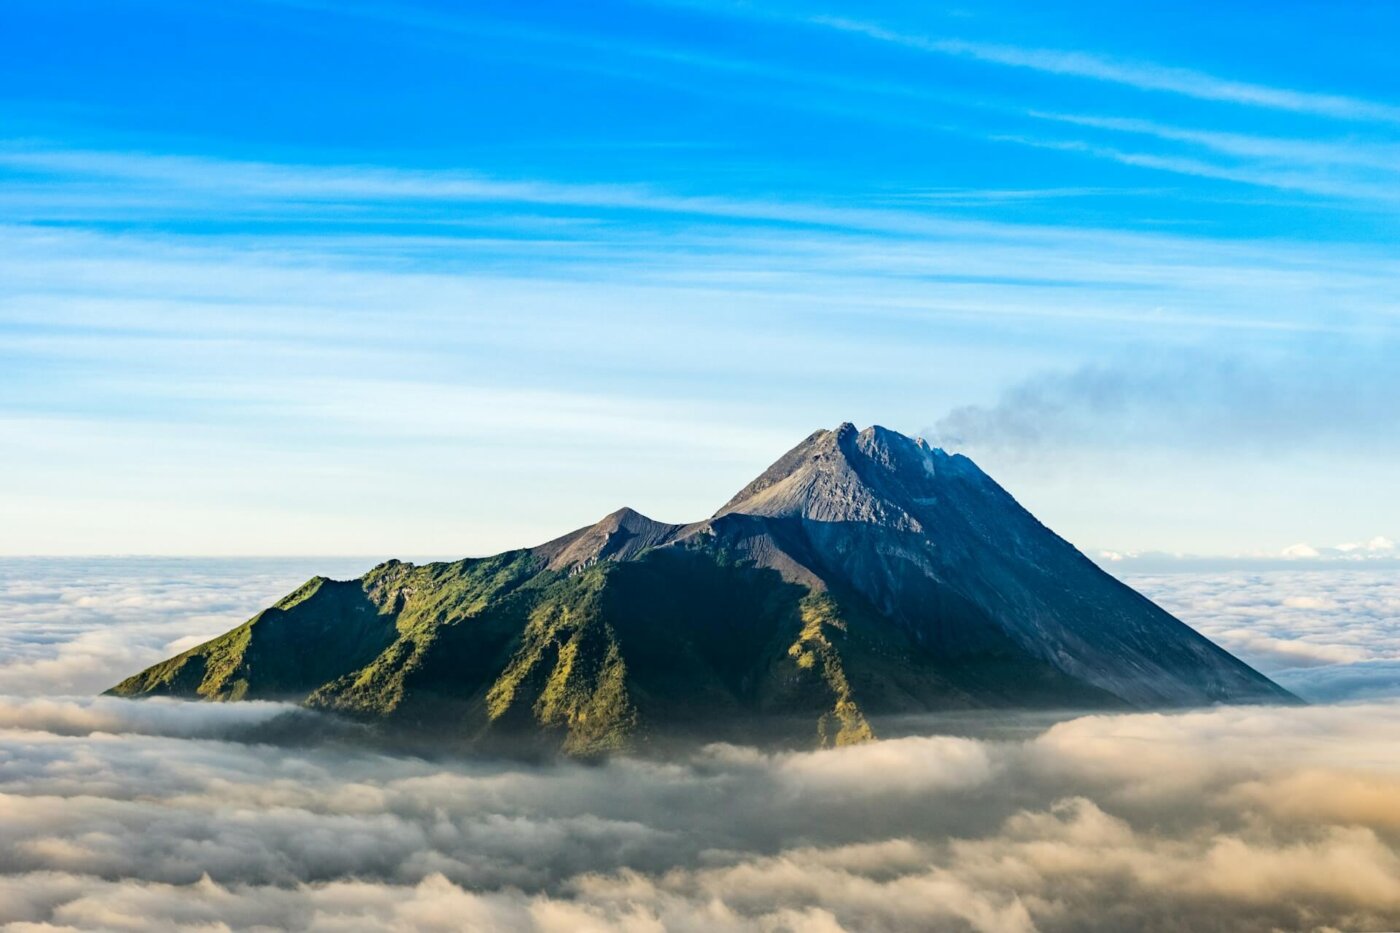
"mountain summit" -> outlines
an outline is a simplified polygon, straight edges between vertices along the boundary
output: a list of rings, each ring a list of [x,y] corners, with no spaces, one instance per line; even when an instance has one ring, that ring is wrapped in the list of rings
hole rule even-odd
[[[482,741],[532,738],[587,755],[670,735],[717,739],[762,730],[828,745],[871,738],[871,718],[889,714],[972,708],[1159,708],[1221,703],[1296,702],[1290,694],[1106,573],[1039,522],[970,460],[885,428],[845,425],[811,434],[706,520],[682,526],[654,521],[628,508],[541,546],[483,558],[418,566],[390,560],[354,581],[313,580],[236,629],[125,680],[109,692],[122,696],[166,695],[219,700],[288,699],[393,727]]]

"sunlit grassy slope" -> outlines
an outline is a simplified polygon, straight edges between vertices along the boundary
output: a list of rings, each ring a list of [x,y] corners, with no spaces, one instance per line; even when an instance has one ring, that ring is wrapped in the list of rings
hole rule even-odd
[[[124,696],[158,695],[225,700],[261,698],[291,700],[417,735],[425,730],[463,740],[541,738],[572,754],[587,755],[630,747],[663,736],[730,737],[750,728],[771,728],[801,743],[843,744],[872,738],[867,712],[897,712],[971,705],[968,693],[1034,703],[1041,688],[1060,698],[1067,686],[1052,671],[1010,652],[988,651],[946,667],[853,595],[814,591],[733,559],[720,548],[699,546],[655,550],[628,561],[597,563],[568,572],[549,570],[532,551],[510,552],[491,558],[416,566],[391,560],[349,583],[315,578],[279,603],[228,633],[125,680],[110,692]],[[1086,702],[1104,701],[1076,687]]]

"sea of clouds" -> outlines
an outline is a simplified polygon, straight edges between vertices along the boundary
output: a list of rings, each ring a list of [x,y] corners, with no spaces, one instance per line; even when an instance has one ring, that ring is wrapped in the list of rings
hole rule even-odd
[[[1331,702],[1400,697],[1400,565],[1390,561],[1371,567],[1343,564],[1296,570],[1250,570],[1246,560],[1227,570],[1122,575],[1127,582],[1207,636],[1309,701]]]
[[[1168,930],[1389,929],[1400,927],[1400,677],[1368,676],[1400,656],[1400,589],[1388,573],[1339,570],[1152,574],[1131,580],[1168,608],[1316,699],[1344,699],[1302,708],[1226,708],[1184,713],[1087,716],[1019,730],[960,722],[956,734],[921,734],[840,750],[774,753],[717,745],[665,760],[621,758],[595,765],[395,756],[367,749],[317,715],[275,703],[212,705],[93,697],[98,690],[169,651],[228,628],[316,571],[350,575],[368,562],[152,561],[0,561],[0,748],[0,929],[629,930]]]

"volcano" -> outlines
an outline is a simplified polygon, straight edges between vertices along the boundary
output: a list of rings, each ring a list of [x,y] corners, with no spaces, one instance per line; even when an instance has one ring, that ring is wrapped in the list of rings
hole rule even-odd
[[[531,741],[582,756],[635,747],[669,737],[709,739],[762,734],[823,746],[870,740],[883,715],[971,709],[1153,709],[1220,704],[1297,702],[1286,691],[1108,574],[1033,517],[969,459],[884,428],[845,425],[811,434],[705,521],[675,526],[626,509],[543,545],[482,558],[416,565],[391,559],[350,582],[317,577],[232,631],[130,677],[108,692],[121,696],[288,700],[372,723],[375,729],[442,736],[471,743]]]

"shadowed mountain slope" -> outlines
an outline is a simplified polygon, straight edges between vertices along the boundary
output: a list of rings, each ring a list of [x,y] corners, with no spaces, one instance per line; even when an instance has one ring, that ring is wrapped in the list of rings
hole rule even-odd
[[[969,460],[877,426],[860,431],[848,424],[808,436],[707,520],[685,526],[656,522],[628,509],[539,547],[478,559],[418,566],[389,560],[353,582],[316,579],[238,628],[124,681],[110,691],[118,695],[288,699],[410,732],[426,731],[468,741],[530,741],[588,755],[665,737],[776,739],[837,744],[867,739],[875,715],[969,708],[1153,708],[1225,703],[1296,702],[1291,695],[1106,573],[1041,524]]]

